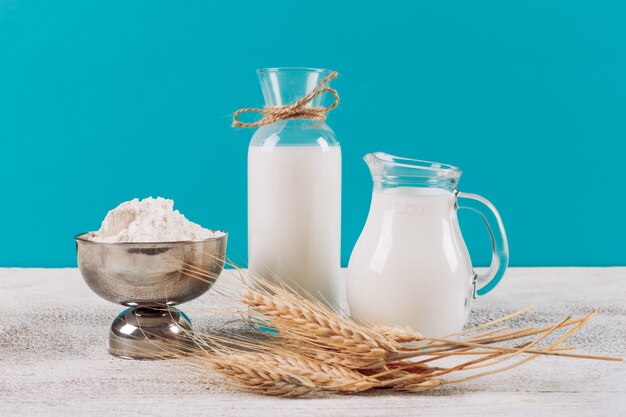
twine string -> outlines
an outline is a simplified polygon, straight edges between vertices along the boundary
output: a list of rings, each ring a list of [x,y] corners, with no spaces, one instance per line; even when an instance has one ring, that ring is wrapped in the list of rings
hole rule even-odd
[[[326,114],[338,106],[339,102],[339,96],[336,90],[325,85],[331,80],[338,76],[338,72],[333,72],[317,84],[311,92],[291,104],[280,106],[267,106],[263,108],[243,108],[236,111],[233,116],[232,127],[252,128],[262,126],[283,120],[297,119],[320,120],[326,120]],[[333,103],[326,107],[305,107],[313,100],[324,93],[329,93],[333,95],[334,99]],[[250,123],[241,122],[237,119],[240,114],[249,112],[260,113],[264,116],[257,121]]]

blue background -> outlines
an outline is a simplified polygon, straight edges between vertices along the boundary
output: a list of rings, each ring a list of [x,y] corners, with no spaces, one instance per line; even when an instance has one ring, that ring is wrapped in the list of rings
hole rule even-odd
[[[246,150],[252,130],[230,128],[232,113],[239,107],[263,105],[255,68],[273,66],[315,66],[338,70],[341,77],[334,82],[343,102],[328,118],[344,148],[343,260],[345,264],[367,215],[372,181],[361,158],[367,152],[380,150],[399,155],[456,164],[465,170],[459,189],[484,195],[499,208],[509,234],[512,265],[626,265],[624,195],[626,119],[626,1],[463,1],[399,2],[165,1],[56,1],[0,0],[0,266],[75,266],[74,233],[97,229],[108,209],[131,197],[169,196],[190,220],[231,232],[229,254],[237,263],[246,261]],[[479,219],[463,213],[462,225],[476,265],[489,263],[488,239]]]

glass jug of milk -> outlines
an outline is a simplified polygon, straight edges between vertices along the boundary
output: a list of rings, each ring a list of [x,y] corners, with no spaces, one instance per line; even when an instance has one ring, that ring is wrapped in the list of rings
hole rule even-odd
[[[248,151],[248,209],[249,271],[265,278],[283,281],[294,289],[323,301],[337,309],[340,283],[341,192],[341,149],[332,129],[322,120],[291,119],[279,121],[257,128],[251,140]],[[281,106],[291,104],[309,93],[333,71],[322,69],[295,68],[274,68],[257,71],[267,106]],[[320,107],[324,96],[319,94],[307,106]]]
[[[496,209],[489,201],[477,195],[459,192],[455,189],[462,172],[458,168],[443,164],[397,157],[383,153],[375,153],[364,156],[374,181],[374,186],[369,215],[349,261],[347,279],[347,297],[352,316],[360,320],[391,325],[406,325],[427,336],[438,337],[461,330],[467,319],[473,298],[487,293],[496,286],[502,277],[508,264],[508,243],[502,222]],[[457,209],[469,209],[481,215],[491,236],[493,258],[489,270],[484,274],[475,273],[458,224]]]

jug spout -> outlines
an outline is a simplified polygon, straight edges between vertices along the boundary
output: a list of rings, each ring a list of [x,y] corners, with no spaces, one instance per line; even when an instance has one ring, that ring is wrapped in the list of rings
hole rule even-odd
[[[372,176],[374,178],[375,174],[379,168],[379,162],[378,158],[375,157],[375,153],[367,153],[363,158],[369,169]]]
[[[374,183],[377,188],[411,187],[434,188],[439,188],[451,191],[455,190],[459,179],[462,173],[460,169],[452,165],[435,162],[400,157],[381,152],[375,152],[364,155],[364,160],[368,166]]]

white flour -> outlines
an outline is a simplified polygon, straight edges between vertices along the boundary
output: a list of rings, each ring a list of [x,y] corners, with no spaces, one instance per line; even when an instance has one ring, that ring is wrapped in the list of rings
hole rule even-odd
[[[197,224],[189,221],[177,210],[173,210],[174,200],[150,197],[142,200],[135,199],[123,203],[114,209],[108,212],[99,230],[93,234],[92,241],[99,242],[115,243],[122,242],[161,242],[184,241],[197,241],[223,235],[223,232],[214,232],[204,228]]]

